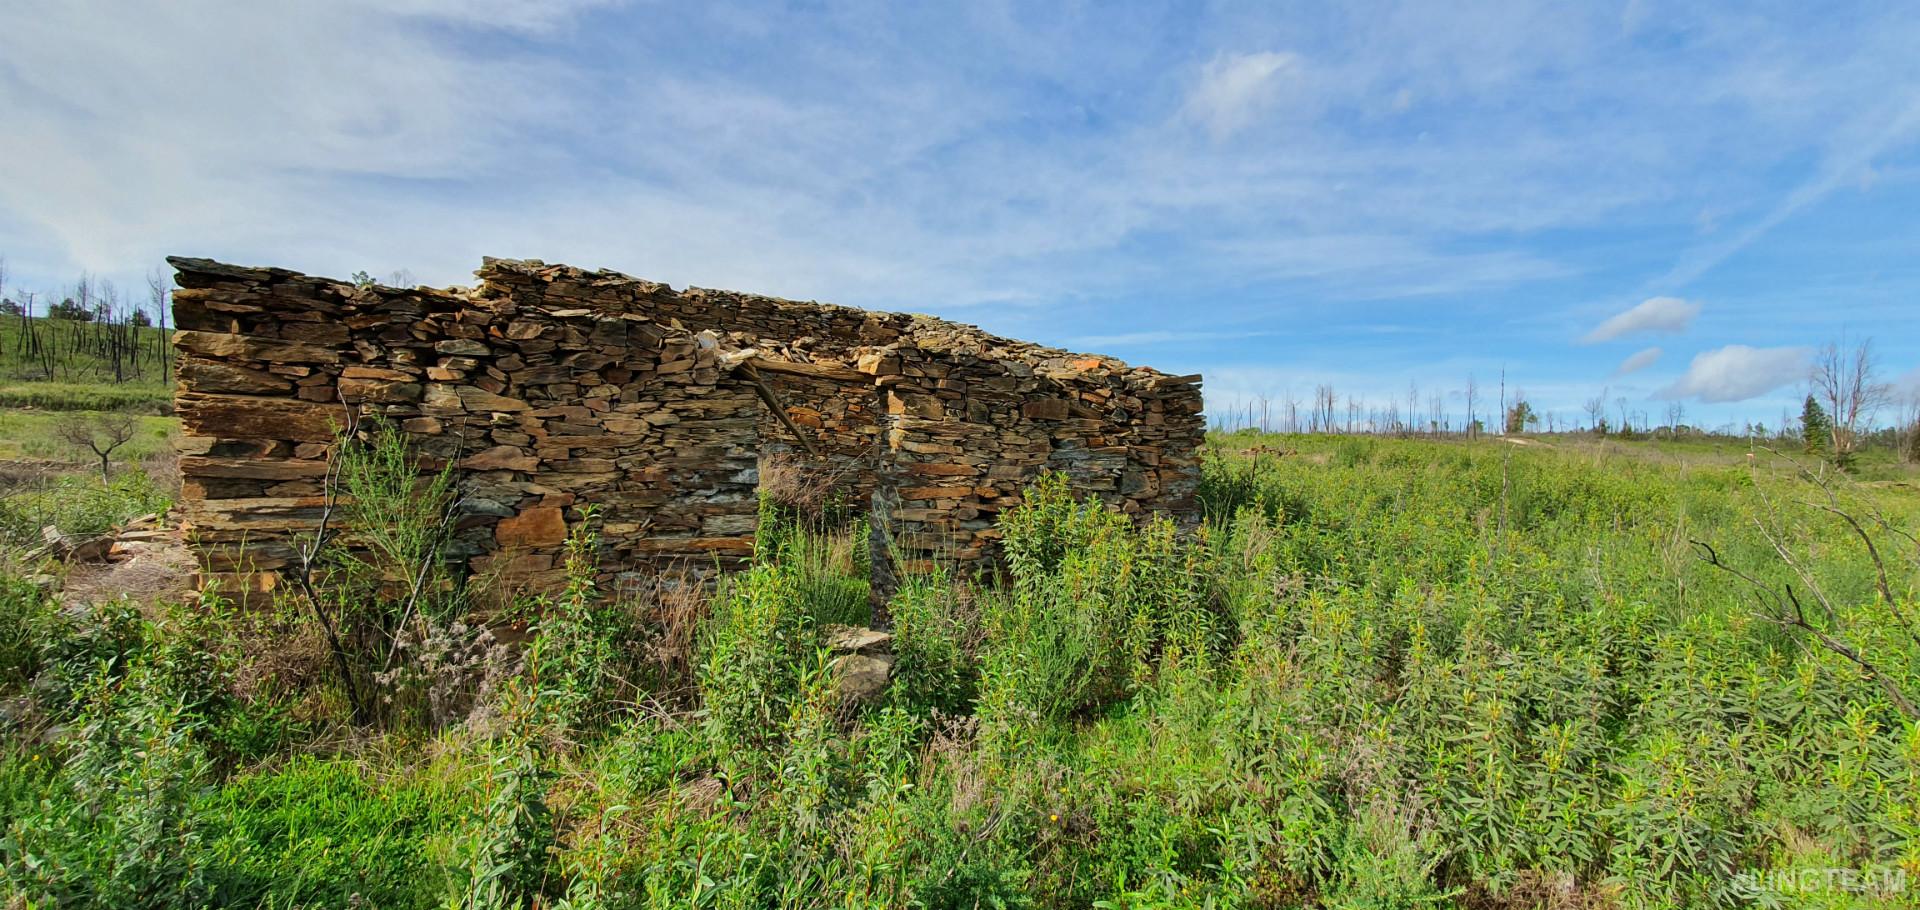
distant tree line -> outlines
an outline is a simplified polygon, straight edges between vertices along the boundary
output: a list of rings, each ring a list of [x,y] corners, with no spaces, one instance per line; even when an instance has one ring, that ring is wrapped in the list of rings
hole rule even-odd
[[[1478,437],[1490,429],[1508,435],[1575,432],[1622,438],[1739,437],[1774,445],[1799,445],[1845,469],[1855,466],[1860,453],[1871,446],[1897,451],[1903,461],[1920,463],[1920,389],[1903,395],[1881,378],[1870,338],[1854,346],[1826,345],[1813,359],[1801,413],[1783,412],[1777,424],[1728,422],[1712,428],[1689,425],[1683,402],[1668,402],[1660,414],[1636,408],[1626,396],[1609,397],[1607,388],[1583,402],[1579,416],[1571,420],[1537,407],[1522,388],[1509,389],[1503,371],[1496,399],[1487,402],[1477,376],[1468,374],[1464,387],[1422,395],[1418,385],[1410,382],[1405,397],[1393,396],[1384,401],[1337,392],[1331,384],[1318,384],[1306,400],[1290,391],[1279,397],[1262,396],[1209,407],[1213,429],[1228,432],[1243,430],[1284,433]]]

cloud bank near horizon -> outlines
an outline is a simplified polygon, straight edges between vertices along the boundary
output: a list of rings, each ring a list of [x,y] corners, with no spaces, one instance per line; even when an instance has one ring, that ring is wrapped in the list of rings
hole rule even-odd
[[[1672,399],[1694,398],[1709,404],[1745,401],[1806,378],[1812,350],[1804,347],[1760,348],[1735,344],[1696,355],[1684,374],[1661,393],[1661,397]]]

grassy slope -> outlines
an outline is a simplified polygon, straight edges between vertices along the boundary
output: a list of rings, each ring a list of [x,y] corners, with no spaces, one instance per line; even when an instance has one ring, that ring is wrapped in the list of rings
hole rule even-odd
[[[31,408],[49,410],[135,410],[151,412],[163,410],[171,398],[171,386],[161,378],[162,366],[155,352],[161,340],[158,328],[135,329],[141,353],[139,375],[135,377],[129,369],[117,383],[110,364],[91,350],[69,348],[69,336],[76,331],[85,332],[89,329],[47,320],[36,320],[39,333],[60,337],[61,356],[55,361],[53,376],[48,376],[43,365],[25,357],[22,341],[23,326],[20,318],[0,316],[0,408]]]

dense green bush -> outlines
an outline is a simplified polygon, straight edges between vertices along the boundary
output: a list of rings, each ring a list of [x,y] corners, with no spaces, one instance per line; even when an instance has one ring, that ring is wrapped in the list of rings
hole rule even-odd
[[[0,834],[0,867],[14,893],[70,906],[125,907],[174,907],[204,900],[206,858],[192,802],[210,784],[210,763],[195,733],[199,720],[183,704],[189,694],[174,687],[162,668],[142,655],[138,637],[117,634],[129,625],[123,612],[102,614],[105,634],[82,634],[48,649],[47,670],[58,670],[69,690],[54,697],[67,727],[54,749],[21,741],[6,771],[39,779],[39,794],[14,803]],[[57,758],[60,766],[48,775],[40,766]]]
[[[45,667],[49,628],[57,621],[57,612],[50,599],[39,586],[24,579],[0,572],[0,697],[14,697],[24,692]]]
[[[777,741],[800,693],[802,677],[820,644],[818,630],[800,594],[800,573],[777,564],[761,564],[731,578],[713,613],[702,654],[698,680],[712,736],[729,754],[747,757],[766,753]]]
[[[920,714],[936,710],[949,714],[969,714],[978,684],[977,644],[973,627],[977,620],[962,602],[971,595],[940,570],[929,574],[909,577],[891,602],[894,664],[890,694],[897,702]]]
[[[1023,506],[1003,519],[1006,556],[1013,583],[1007,590],[988,597],[983,620],[987,645],[982,657],[983,713],[998,722],[1056,721],[1101,708],[1130,695],[1153,678],[1164,651],[1174,660],[1206,661],[1228,630],[1222,618],[1209,609],[1204,549],[1182,545],[1169,521],[1157,521],[1142,529],[1096,500],[1076,501],[1057,474],[1032,487]]]

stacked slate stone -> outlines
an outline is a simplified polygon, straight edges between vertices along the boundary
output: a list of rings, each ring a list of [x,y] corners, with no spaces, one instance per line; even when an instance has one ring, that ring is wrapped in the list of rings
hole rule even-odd
[[[755,514],[755,429],[761,407],[752,389],[720,379],[717,341],[637,315],[516,301],[511,295],[365,288],[283,272],[180,259],[175,306],[181,362],[177,410],[183,420],[183,517],[205,572],[240,590],[270,588],[295,557],[293,536],[318,526],[328,450],[350,409],[385,419],[412,436],[433,470],[454,459],[460,475],[460,516],[452,547],[474,572],[551,580],[572,518],[585,503],[598,504],[605,565],[645,572],[679,560],[702,566],[751,553]]]
[[[546,580],[556,573],[563,540],[589,503],[598,507],[603,567],[637,585],[671,564],[710,569],[751,553],[758,459],[767,453],[808,449],[878,508],[875,520],[913,560],[986,560],[995,554],[994,520],[1041,471],[1062,471],[1076,488],[1132,512],[1192,517],[1203,419],[1197,380],[1001,338],[941,320],[702,289],[683,291],[617,274],[511,260],[487,260],[472,291],[362,287],[288,272],[174,258],[180,373],[177,407],[184,423],[182,509],[206,576],[261,590],[294,562],[294,535],[312,530],[320,514],[329,447],[350,413],[376,415],[411,435],[424,454],[457,467],[461,496],[454,553],[474,572]]]
[[[1160,513],[1192,518],[1198,466],[1194,456],[1204,431],[1196,376],[1174,377],[1100,357],[1084,357],[991,336],[972,328],[917,316],[907,336],[912,339],[861,354],[858,368],[873,374],[884,393],[891,422],[888,438],[897,506],[890,517],[903,550],[931,559],[964,561],[993,556],[998,535],[995,521],[1043,471],[1063,472],[1076,492],[1094,495],[1130,513]]]

